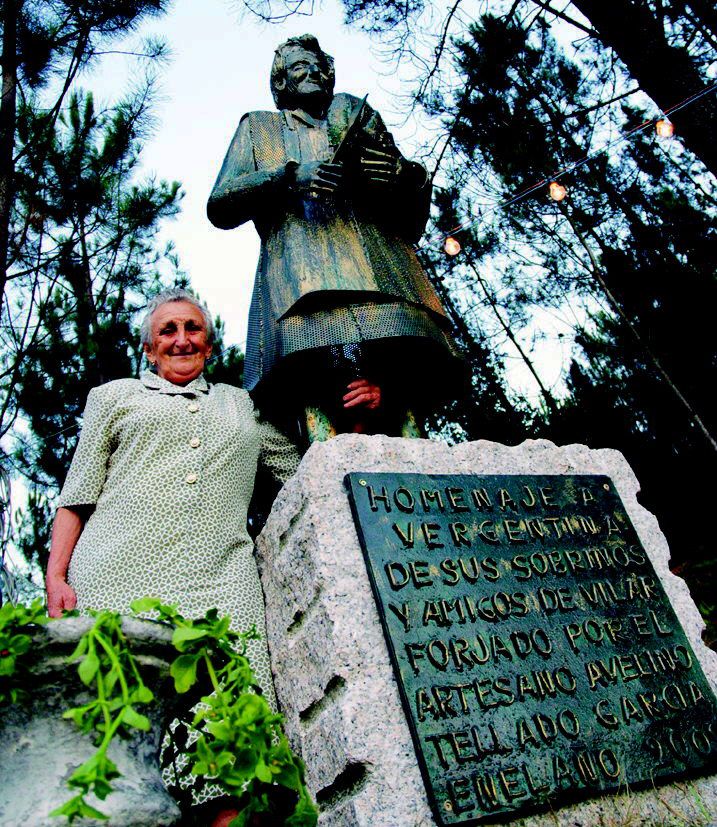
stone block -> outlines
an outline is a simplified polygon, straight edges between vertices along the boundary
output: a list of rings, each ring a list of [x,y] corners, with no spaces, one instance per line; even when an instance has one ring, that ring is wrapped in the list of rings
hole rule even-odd
[[[450,446],[436,441],[343,435],[310,448],[294,478],[281,491],[256,546],[266,599],[268,635],[279,701],[286,718],[287,735],[306,763],[308,785],[321,806],[320,827],[426,827],[434,824],[389,658],[343,482],[348,472],[400,472],[430,474],[605,474],[612,479],[713,689],[717,688],[717,656],[703,645],[701,637],[704,624],[684,582],[669,571],[669,550],[654,516],[637,503],[638,481],[622,455],[614,450],[592,450],[583,445],[557,446],[545,440],[531,440],[514,447],[483,441]],[[717,778],[706,778],[664,785],[652,791],[601,797],[513,823],[538,827],[588,827],[600,824],[650,825],[675,822],[705,826],[717,820]]]

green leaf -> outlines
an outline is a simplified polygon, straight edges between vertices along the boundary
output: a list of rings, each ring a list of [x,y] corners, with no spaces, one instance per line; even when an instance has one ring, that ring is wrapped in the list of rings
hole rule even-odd
[[[8,648],[17,655],[25,654],[29,650],[32,638],[28,635],[22,634],[18,634],[11,637],[10,639]]]
[[[151,703],[154,699],[154,694],[146,685],[142,684],[136,689],[135,693],[135,697],[137,702],[144,703]]]
[[[270,770],[266,765],[262,759],[257,764],[255,770],[255,774],[257,778],[261,781],[265,783],[271,783],[272,779],[272,774]]]
[[[219,769],[232,765],[235,756],[231,753],[226,751],[221,751],[216,757],[215,763]]]
[[[80,638],[75,649],[72,654],[68,656],[68,660],[72,662],[80,658],[86,652],[88,645],[88,639],[86,634]]]
[[[107,820],[108,816],[86,803],[82,795],[78,795],[70,799],[61,806],[51,812],[49,816],[64,816],[72,821],[76,818],[80,817],[91,818],[98,820]]]
[[[83,799],[79,814],[83,818],[91,818],[99,820],[108,820],[109,816],[88,804]]]
[[[85,716],[87,712],[87,707],[78,707],[76,708],[72,708],[64,712],[61,716],[65,719],[72,719],[78,727],[82,728]]]
[[[200,655],[187,654],[181,655],[171,664],[170,673],[174,680],[176,690],[180,695],[186,692],[196,683],[197,677],[197,666]]]
[[[14,674],[15,668],[16,658],[11,655],[6,655],[0,658],[0,676],[8,676]]]
[[[224,616],[218,623],[213,630],[214,635],[218,637],[223,637],[228,632],[231,622],[230,616]]]
[[[71,788],[78,788],[85,791],[89,790],[96,780],[98,771],[98,755],[96,754],[89,759],[74,770],[67,782]]]
[[[157,608],[158,615],[161,620],[177,624],[184,619],[180,613],[179,613],[177,604],[160,604]]]
[[[215,738],[220,741],[229,741],[232,737],[233,729],[225,719],[208,724],[206,728],[209,733]]]
[[[137,614],[148,613],[157,610],[161,604],[161,602],[158,598],[150,597],[144,597],[130,602],[130,609]]]
[[[87,686],[91,684],[99,668],[100,664],[99,658],[94,651],[90,651],[84,658],[78,667],[78,674],[82,682]]]
[[[105,690],[108,694],[112,692],[118,680],[118,673],[117,669],[113,667],[104,677],[104,682]]]
[[[126,725],[142,731],[150,731],[151,727],[149,719],[144,715],[139,713],[130,706],[126,706],[122,713],[122,723]]]
[[[175,630],[173,634],[172,641],[173,644],[179,651],[183,651],[187,648],[185,644],[208,637],[207,632],[201,629],[189,627],[183,627]]]
[[[301,775],[299,770],[295,764],[293,762],[282,765],[276,774],[274,780],[283,786],[293,790],[300,790],[301,786]]]

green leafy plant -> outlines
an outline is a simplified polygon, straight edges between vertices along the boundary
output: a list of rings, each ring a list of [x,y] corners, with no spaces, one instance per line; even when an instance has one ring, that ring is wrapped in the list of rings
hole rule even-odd
[[[230,795],[240,796],[241,808],[231,827],[244,827],[252,814],[269,812],[271,806],[270,785],[277,785],[295,793],[297,800],[293,813],[285,820],[286,827],[311,827],[317,823],[317,812],[305,787],[302,762],[293,754],[281,728],[282,716],[272,712],[266,700],[261,694],[246,654],[247,642],[258,637],[254,628],[244,633],[236,633],[229,628],[230,617],[219,617],[215,609],[200,620],[188,620],[182,617],[173,606],[167,606],[154,599],[146,598],[132,604],[133,611],[140,613],[155,612],[160,619],[171,623],[175,628],[172,641],[179,654],[170,669],[178,693],[185,693],[201,680],[208,679],[212,692],[201,699],[189,727],[199,735],[186,751],[192,774],[211,780]]]
[[[246,827],[254,814],[273,814],[274,801],[292,797],[293,811],[282,817],[285,827],[314,827],[319,816],[305,786],[303,764],[293,753],[281,728],[282,716],[272,712],[254,677],[246,652],[248,641],[258,638],[255,628],[241,634],[229,629],[230,617],[220,617],[215,609],[199,620],[186,620],[175,607],[147,597],[131,604],[134,614],[153,617],[173,627],[172,643],[178,653],[169,670],[178,694],[208,689],[184,724],[196,735],[184,742],[187,771],[239,798],[239,812],[231,827]],[[140,709],[154,701],[154,695],[144,682],[122,629],[122,618],[117,612],[91,612],[95,620],[69,657],[92,696],[86,704],[68,710],[62,715],[95,741],[97,751],[74,771],[66,783],[75,794],[51,815],[66,817],[72,823],[81,817],[106,821],[106,815],[86,801],[89,793],[105,801],[120,773],[107,753],[113,737],[130,737],[133,730],[148,731],[151,723]],[[39,600],[30,607],[6,605],[0,609],[0,704],[22,701],[22,657],[30,650],[32,626],[49,622]]]
[[[32,641],[29,632],[32,626],[46,624],[48,620],[42,601],[38,599],[29,606],[20,605],[16,606],[7,603],[0,607],[0,704],[16,703],[26,697],[24,674],[22,667],[22,656],[29,651]]]
[[[107,754],[111,742],[116,735],[129,736],[132,730],[149,731],[151,721],[135,707],[151,703],[154,699],[153,693],[144,683],[121,627],[121,616],[113,611],[93,612],[95,623],[81,638],[69,661],[78,663],[78,673],[83,685],[96,688],[96,696],[85,705],[67,710],[62,717],[72,720],[84,734],[95,734],[97,751],[73,772],[67,782],[68,787],[79,792],[60,807],[52,811],[51,815],[67,817],[71,824],[76,818],[85,817],[104,820],[108,817],[85,800],[90,792],[103,801],[112,791],[112,781],[122,775]]]

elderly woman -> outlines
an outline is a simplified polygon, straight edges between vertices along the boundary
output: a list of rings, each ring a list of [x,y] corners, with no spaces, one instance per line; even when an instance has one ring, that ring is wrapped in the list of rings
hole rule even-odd
[[[258,463],[263,463],[281,483],[294,473],[300,457],[292,443],[277,429],[257,416],[248,392],[226,384],[209,385],[201,374],[212,349],[213,323],[207,308],[184,289],[171,289],[152,299],[141,327],[141,339],[147,359],[157,372],[145,371],[139,379],[115,380],[92,390],[89,394],[80,439],[58,503],[46,580],[49,613],[53,618],[74,607],[127,611],[132,600],[149,594],[178,605],[185,617],[203,616],[211,607],[231,616],[233,627],[242,630],[254,625],[264,634],[263,598],[246,521]],[[248,652],[254,671],[270,702],[275,703],[266,643],[262,640],[250,642]],[[381,391],[362,379],[348,387],[343,407],[374,409]],[[226,809],[211,822],[216,827],[229,823],[236,810]]]
[[[246,519],[258,462],[265,463],[281,482],[288,478],[297,467],[298,455],[292,444],[272,426],[258,419],[248,393],[224,384],[210,386],[201,374],[212,347],[212,319],[205,307],[186,291],[177,289],[164,292],[151,302],[141,332],[145,354],[157,373],[147,371],[138,379],[119,379],[93,389],[88,396],[81,436],[58,503],[46,580],[50,616],[59,616],[64,609],[92,607],[126,611],[133,600],[148,594],[178,605],[185,616],[201,616],[212,606],[230,615],[236,628],[263,627],[263,600]],[[266,646],[255,646],[250,656],[260,682],[269,689],[271,685]]]
[[[213,322],[206,308],[185,290],[175,289],[164,292],[151,301],[140,332],[145,353],[156,372],[147,371],[138,379],[119,379],[93,389],[89,394],[80,439],[58,503],[46,580],[49,614],[56,618],[66,609],[90,607],[126,611],[133,600],[147,594],[175,604],[186,617],[202,616],[211,607],[231,616],[234,628],[245,629],[254,624],[261,634],[264,627],[263,598],[246,521],[258,463],[264,463],[278,480],[284,481],[295,471],[299,457],[292,443],[272,426],[258,418],[248,392],[225,384],[209,385],[201,374],[212,349]],[[270,700],[274,701],[267,648],[263,640],[250,643],[249,656],[258,679]]]

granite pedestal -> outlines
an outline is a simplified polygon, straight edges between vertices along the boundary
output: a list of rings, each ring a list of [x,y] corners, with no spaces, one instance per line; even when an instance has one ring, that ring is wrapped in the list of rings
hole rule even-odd
[[[654,516],[637,503],[638,481],[622,455],[614,450],[593,450],[581,445],[558,447],[543,439],[513,447],[482,441],[453,446],[431,441],[345,435],[310,448],[294,478],[282,489],[257,545],[267,612],[267,629],[278,698],[285,714],[288,738],[306,762],[308,786],[321,807],[321,827],[425,827],[434,823],[399,696],[343,481],[349,472],[400,472],[430,474],[598,474],[610,477],[677,614],[711,687],[717,687],[717,656],[702,644],[703,622],[684,582],[669,571],[669,550]],[[513,822],[538,827],[592,827],[598,825],[710,824],[717,821],[717,777],[711,776],[659,786],[652,790],[599,797]]]

